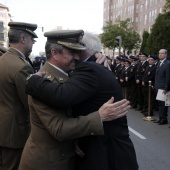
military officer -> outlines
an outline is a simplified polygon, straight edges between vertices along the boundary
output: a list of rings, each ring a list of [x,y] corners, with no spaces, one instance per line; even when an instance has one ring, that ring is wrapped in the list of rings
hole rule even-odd
[[[122,63],[121,65],[122,59],[122,58],[118,56],[116,58],[116,65],[114,71],[115,76],[119,83],[120,83],[120,77],[121,71],[123,67]]]
[[[132,109],[133,108],[137,108],[137,85],[135,79],[136,72],[138,64],[138,58],[135,56],[129,56],[129,57],[131,60],[131,72],[129,82],[130,87],[129,90],[129,100],[131,104]]]
[[[25,90],[26,78],[28,75],[33,73],[33,69],[30,64],[26,60],[32,51],[32,47],[35,41],[34,38],[38,38],[34,31],[36,30],[37,24],[26,23],[20,22],[9,22],[8,25],[10,29],[8,33],[10,47],[4,55],[0,57],[0,102],[0,169],[7,170],[17,170],[19,163],[22,151],[30,131],[29,113],[27,95],[25,94]]]
[[[148,112],[149,110],[147,109],[150,108],[150,114],[151,115],[153,115],[153,106],[154,94],[153,87],[155,78],[156,66],[154,63],[156,62],[154,61],[158,59],[157,58],[155,55],[150,55],[148,60],[149,64],[150,65],[146,67],[146,71],[144,73],[142,77],[142,92],[144,97],[144,101],[145,105],[144,106],[144,112],[143,113],[146,117],[148,114]],[[150,95],[151,100],[150,102],[150,106],[148,107],[148,105],[149,95]],[[152,86],[149,86],[149,81],[150,81]],[[150,94],[149,93],[149,88],[151,89],[150,92]]]
[[[142,107],[145,105],[144,100],[144,98],[141,87],[142,87],[142,75],[143,75],[145,71],[147,66],[149,65],[147,59],[148,55],[144,52],[141,52],[139,55],[140,63],[137,68],[136,77],[136,81],[138,89],[137,92],[138,90],[138,110],[141,110],[141,112],[145,112],[144,108]]]

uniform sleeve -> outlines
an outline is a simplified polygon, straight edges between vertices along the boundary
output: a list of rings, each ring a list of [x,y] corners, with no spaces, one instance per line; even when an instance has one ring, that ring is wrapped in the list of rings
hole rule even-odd
[[[61,110],[50,107],[39,101],[29,96],[29,103],[34,109],[41,121],[48,131],[56,140],[60,141],[69,140],[77,138],[84,136],[99,135],[103,135],[104,133],[103,128],[100,117],[98,112],[94,112],[86,116],[82,116],[75,118],[68,118],[64,112],[66,110],[61,109]],[[32,123],[34,123],[33,120]]]
[[[29,74],[33,74],[33,70],[29,65],[25,65],[16,75],[15,78],[15,82],[18,94],[20,99],[26,110],[28,110],[28,97],[26,93],[25,94],[25,90],[26,78],[27,78]]]
[[[26,88],[26,93],[34,97],[39,99],[44,102],[55,107],[62,107],[62,108],[66,107],[70,107],[77,104],[89,99],[90,98],[97,93],[99,87],[99,83],[98,82],[99,78],[96,73],[92,66],[87,63],[83,63],[79,68],[78,66],[72,74],[68,81],[62,84],[58,83],[54,83],[47,79],[42,78],[38,76],[32,76],[27,83]]]

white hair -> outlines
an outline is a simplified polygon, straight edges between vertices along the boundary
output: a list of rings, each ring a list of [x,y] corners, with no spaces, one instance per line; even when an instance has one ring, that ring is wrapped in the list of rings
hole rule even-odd
[[[101,51],[101,42],[98,36],[92,33],[88,32],[84,32],[84,35],[82,40],[81,41],[81,42],[86,48],[86,52],[87,50],[89,54],[90,52],[92,56],[94,54]]]

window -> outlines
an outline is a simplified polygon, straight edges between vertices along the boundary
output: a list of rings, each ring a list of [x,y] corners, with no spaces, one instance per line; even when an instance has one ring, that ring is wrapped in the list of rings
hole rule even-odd
[[[149,25],[148,32],[149,34],[151,31],[151,27]]]
[[[145,15],[144,21],[144,25],[148,24],[147,23],[147,15]]]
[[[136,13],[138,13],[139,8],[139,4],[136,4]]]

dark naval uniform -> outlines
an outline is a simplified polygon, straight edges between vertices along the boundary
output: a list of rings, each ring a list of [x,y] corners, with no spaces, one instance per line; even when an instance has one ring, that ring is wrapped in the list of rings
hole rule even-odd
[[[155,76],[156,68],[156,67],[154,64],[152,65],[147,66],[146,70],[142,77],[142,81],[143,85],[142,86],[142,90],[144,98],[145,103],[144,108],[143,108],[145,112],[148,112],[148,104],[149,94],[150,96],[150,114],[153,115],[153,96],[154,98],[153,92],[154,94],[153,88]],[[151,81],[152,85],[152,87],[150,87],[149,86],[149,81]],[[149,92],[149,88],[150,88],[150,95]]]

